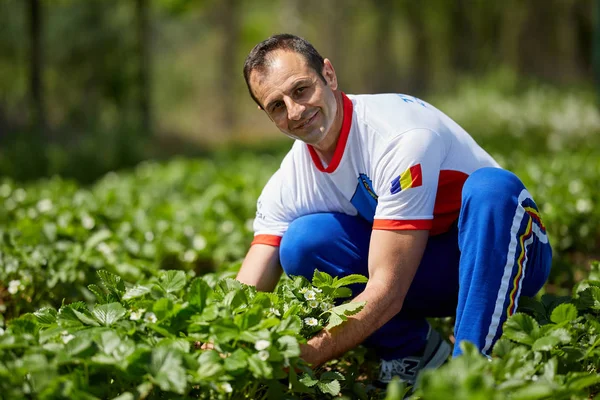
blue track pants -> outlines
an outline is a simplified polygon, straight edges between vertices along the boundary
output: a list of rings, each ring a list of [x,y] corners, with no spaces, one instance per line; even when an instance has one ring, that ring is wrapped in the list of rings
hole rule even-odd
[[[425,318],[430,317],[456,316],[454,333],[457,344],[464,340],[472,342],[485,354],[490,354],[493,345],[502,333],[502,324],[515,312],[520,295],[534,296],[546,281],[550,271],[552,252],[537,206],[519,179],[511,172],[495,168],[483,168],[473,173],[465,182],[462,192],[462,202],[459,219],[450,231],[429,238],[423,258],[408,292],[401,312],[369,337],[364,344],[374,350],[382,359],[391,359],[418,354],[424,347],[429,326]],[[280,257],[283,269],[289,275],[301,275],[311,279],[315,268],[338,277],[354,273],[368,275],[368,253],[372,224],[359,217],[336,213],[308,214],[292,222],[281,242]],[[364,285],[356,285],[352,288],[355,295],[364,289]],[[455,346],[453,356],[460,355],[459,346]]]

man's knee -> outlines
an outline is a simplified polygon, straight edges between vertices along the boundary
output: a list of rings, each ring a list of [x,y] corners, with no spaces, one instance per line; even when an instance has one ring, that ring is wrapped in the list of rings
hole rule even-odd
[[[325,233],[328,231],[322,227],[322,216],[319,214],[310,214],[296,219],[289,226],[281,241],[280,248],[280,259],[282,267],[287,275],[297,276],[300,275],[311,279],[314,272],[315,266],[315,261],[326,249],[328,242],[331,244],[331,236]]]
[[[514,202],[525,187],[519,178],[513,173],[503,169],[490,167],[480,169],[471,174],[463,186],[463,202],[475,202],[479,204],[485,203],[497,206],[511,201]]]

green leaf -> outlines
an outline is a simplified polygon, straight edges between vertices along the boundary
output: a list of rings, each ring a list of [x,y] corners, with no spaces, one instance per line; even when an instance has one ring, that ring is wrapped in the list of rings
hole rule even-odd
[[[539,326],[537,322],[531,317],[525,314],[520,313],[516,313],[505,322],[504,329],[504,336],[516,342],[531,345],[538,338]]]
[[[551,385],[541,382],[537,382],[539,383],[534,383],[523,388],[517,389],[512,393],[510,398],[513,400],[538,400],[551,398],[554,393],[554,389]]]
[[[339,287],[341,288],[337,288],[333,291],[332,295],[334,299],[341,298],[347,298],[352,296],[352,290],[346,287]]]
[[[202,380],[210,380],[214,378],[218,378],[223,373],[223,369],[222,360],[217,352],[213,350],[206,350],[208,351],[203,351],[198,360],[199,367],[197,371],[198,377]]]
[[[84,246],[86,250],[89,250],[94,248],[100,244],[102,242],[112,237],[112,233],[109,231],[105,229],[104,229],[95,233],[90,237],[86,241]]]
[[[333,313],[329,316],[329,320],[327,326],[324,328],[328,330],[338,326],[342,324],[343,322],[347,320],[347,317],[343,315],[340,315]]]
[[[301,383],[308,387],[312,387],[316,385],[319,381],[319,380],[312,377],[308,374],[303,374],[303,375],[299,380]]]
[[[224,362],[224,366],[226,370],[231,372],[241,370],[246,368],[248,364],[247,362],[248,356],[242,349],[238,349],[232,353],[229,357],[225,358]]]
[[[208,284],[202,279],[197,278],[192,281],[189,287],[187,297],[187,301],[199,311],[197,312],[202,312],[206,304],[207,299],[209,294],[211,290]]]
[[[154,303],[153,307],[153,311],[159,321],[160,321],[168,317],[173,310],[173,305],[174,307],[173,301],[169,298],[164,297],[160,299]]]
[[[340,383],[336,380],[332,380],[334,381],[326,382],[318,382],[317,385],[318,389],[322,392],[333,396],[337,396],[340,392],[341,388]]]
[[[347,303],[334,307],[327,312],[329,312],[347,316],[355,315],[363,309],[367,302],[363,301],[364,302],[351,302]]]
[[[505,338],[501,337],[495,344],[493,348],[492,354],[497,357],[501,357],[501,358],[505,356],[516,346],[515,343]]]
[[[316,287],[319,288],[323,286],[332,286],[333,282],[333,277],[330,275],[324,272],[318,271],[320,270],[315,269],[312,280],[312,284]]]
[[[572,373],[567,376],[566,386],[569,388],[569,391],[579,391],[583,390],[600,383],[600,374],[578,373]]]
[[[91,347],[92,341],[89,337],[84,337],[78,336],[68,342],[65,346],[65,350],[69,355],[74,356],[79,354]]]
[[[87,312],[77,311],[79,310],[72,309],[72,311],[75,315],[83,324],[87,325],[96,326],[100,326],[99,322],[95,319],[88,315]]]
[[[368,279],[367,277],[362,275],[356,274],[352,274],[337,280],[334,280],[333,285],[333,287],[338,288],[343,286],[347,286],[353,284],[367,283]]]
[[[130,300],[136,298],[141,297],[149,293],[150,293],[151,289],[145,286],[139,285],[135,286],[127,289],[125,293],[122,298],[124,299],[122,300]]]
[[[320,381],[331,380],[345,380],[345,377],[340,372],[336,371],[326,371],[320,375]]]
[[[182,366],[182,359],[180,353],[166,347],[156,347],[152,352],[150,365],[149,366],[149,371],[160,388],[165,391],[178,393],[179,394],[184,394],[187,386],[187,375],[185,370]]]
[[[563,303],[556,307],[552,312],[550,320],[556,324],[559,324],[565,322],[569,322],[575,320],[578,316],[577,308],[572,304],[567,303]]]
[[[286,335],[279,338],[277,341],[278,344],[283,356],[289,358],[294,357],[298,357],[300,354],[300,347],[298,341],[295,337]]]
[[[564,328],[557,328],[552,330],[546,335],[557,337],[561,343],[566,344],[570,343],[572,339],[572,337],[568,330]]]
[[[560,339],[554,336],[545,336],[538,339],[534,342],[532,346],[532,350],[537,351],[549,351],[553,349],[559,342],[560,344]]]
[[[272,379],[273,370],[271,366],[267,361],[263,361],[259,359],[257,354],[254,354],[248,358],[248,364],[249,370],[253,373],[254,377],[259,378]]]
[[[26,314],[16,319],[14,319],[8,322],[8,326],[15,335],[28,334],[34,335],[38,332],[39,328],[31,314]]]
[[[106,296],[104,292],[101,288],[94,284],[90,284],[89,286],[88,284],[88,289],[93,293],[99,303],[105,303],[106,301]]]
[[[47,326],[57,323],[57,312],[54,308],[46,307],[39,310],[33,313],[37,319],[37,321],[40,325]]]
[[[176,292],[184,288],[186,283],[186,277],[185,272],[177,270],[169,270],[162,273],[160,280],[160,285],[167,293],[171,293]]]
[[[300,330],[302,326],[302,322],[300,318],[296,315],[292,315],[282,320],[278,327],[275,331],[283,335],[296,335]]]
[[[99,270],[97,273],[101,280],[104,285],[110,292],[120,296],[121,294],[125,292],[125,286],[123,280],[117,275],[105,270]]]
[[[239,337],[240,331],[237,325],[231,321],[224,320],[218,323],[210,326],[210,331],[216,342],[221,343],[226,343]]]
[[[112,354],[118,347],[121,343],[121,339],[117,333],[111,330],[106,331],[101,333],[95,340],[95,341],[99,348],[102,352],[108,355]]]
[[[96,306],[93,310],[92,313],[97,320],[104,326],[108,327],[111,326],[122,318],[126,315],[127,311],[120,303],[110,303]]]

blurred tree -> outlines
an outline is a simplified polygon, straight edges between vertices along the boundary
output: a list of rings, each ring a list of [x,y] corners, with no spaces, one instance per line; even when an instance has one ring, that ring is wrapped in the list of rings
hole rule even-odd
[[[135,0],[136,16],[137,51],[138,65],[138,74],[137,78],[138,82],[138,104],[142,130],[148,136],[152,136],[151,99],[151,72],[150,35],[149,7],[148,0]]]
[[[30,90],[32,115],[37,132],[40,137],[43,137],[46,129],[46,117],[45,113],[42,74],[44,64],[43,59],[42,32],[43,20],[43,9],[40,0],[29,0],[28,4],[30,51],[29,63],[30,75]]]

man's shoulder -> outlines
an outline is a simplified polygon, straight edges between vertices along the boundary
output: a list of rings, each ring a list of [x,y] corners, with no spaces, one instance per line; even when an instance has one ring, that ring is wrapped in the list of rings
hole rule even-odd
[[[381,134],[386,136],[417,128],[431,128],[437,126],[439,113],[437,109],[426,102],[414,96],[397,93],[384,93],[382,94],[369,94],[347,95],[353,102],[355,115],[359,123],[368,126]]]

